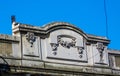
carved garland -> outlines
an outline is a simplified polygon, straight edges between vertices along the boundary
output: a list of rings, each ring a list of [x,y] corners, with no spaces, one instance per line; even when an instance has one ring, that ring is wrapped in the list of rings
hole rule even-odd
[[[67,41],[64,41],[62,38],[62,36],[58,36],[58,44],[60,44],[62,46],[66,48],[75,47],[76,40],[75,42],[76,39],[72,37],[69,37],[72,39],[71,42]]]
[[[57,43],[50,43],[52,48],[53,54],[56,55],[57,53],[57,47],[60,45],[64,47],[65,48],[70,49],[72,47],[73,48],[77,48],[79,56],[81,59],[83,57],[83,53],[84,47],[76,46],[76,38],[73,37],[68,35],[60,35],[58,36],[57,37]],[[72,40],[70,41],[66,41],[62,38],[70,38]]]

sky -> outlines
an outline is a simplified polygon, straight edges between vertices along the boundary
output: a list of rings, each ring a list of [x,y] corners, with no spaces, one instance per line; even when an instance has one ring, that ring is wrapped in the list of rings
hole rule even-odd
[[[95,35],[100,36],[107,36],[108,39],[112,41],[110,43],[108,47],[108,48],[113,49],[120,50],[120,11],[120,0],[105,0],[106,2],[106,11],[107,15],[106,15],[105,14],[104,4],[104,0],[0,0],[0,34],[7,34],[12,35],[11,16],[14,15],[16,16],[16,22],[17,22],[34,25],[39,27],[49,23],[52,22],[58,21],[61,22],[67,22],[73,24],[77,27],[84,31],[86,33]],[[108,37],[106,34],[106,16],[107,16],[108,28]]]

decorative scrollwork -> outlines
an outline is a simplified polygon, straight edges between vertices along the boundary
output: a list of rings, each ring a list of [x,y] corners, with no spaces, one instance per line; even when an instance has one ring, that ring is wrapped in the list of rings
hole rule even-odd
[[[82,53],[83,54],[84,47],[77,47],[79,56],[81,58],[83,57]]]
[[[66,48],[75,47],[76,41],[75,42],[76,38],[69,36],[65,36],[65,35],[63,36],[71,38],[71,41],[65,41],[62,39],[63,35],[59,35],[61,36],[58,36],[58,44],[59,44],[64,47]]]
[[[26,35],[27,42],[28,41],[31,45],[32,48],[33,46],[34,41],[35,43],[36,38],[34,34],[35,33],[28,32]]]
[[[84,47],[76,46],[76,38],[73,37],[68,35],[61,35],[57,36],[57,43],[50,43],[52,48],[53,54],[56,55],[57,53],[57,49],[60,44],[62,47],[70,49],[71,48],[77,48],[79,56],[81,59],[83,57],[83,53]],[[70,38],[66,40],[65,38]]]
[[[52,48],[53,54],[56,55],[57,54],[56,50],[57,52],[57,48],[59,44],[54,43],[50,43]]]
[[[97,43],[97,48],[99,52],[100,58],[100,63],[103,63],[103,53],[105,46],[104,47],[103,43]]]

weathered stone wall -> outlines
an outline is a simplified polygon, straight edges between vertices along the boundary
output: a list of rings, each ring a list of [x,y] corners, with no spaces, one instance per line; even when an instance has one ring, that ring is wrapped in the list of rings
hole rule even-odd
[[[20,43],[20,38],[15,36],[6,35],[0,34],[0,64],[6,64],[12,66],[20,66],[21,64],[21,60],[20,62],[21,57],[21,53],[20,46],[19,41]]]
[[[0,41],[0,55],[3,56],[7,56],[5,57],[10,56],[12,55],[12,43],[10,42],[6,42],[2,41],[4,42]]]
[[[13,48],[15,48],[15,46],[13,45],[18,44],[19,44],[19,38],[14,36],[5,35],[1,34],[0,37],[0,56],[7,57],[13,57],[14,56],[13,53],[14,55],[14,50],[18,50]],[[18,47],[18,49],[19,49],[19,48]]]

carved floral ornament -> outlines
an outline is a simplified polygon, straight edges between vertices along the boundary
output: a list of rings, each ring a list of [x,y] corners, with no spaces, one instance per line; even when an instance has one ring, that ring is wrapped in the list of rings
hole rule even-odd
[[[76,46],[76,38],[68,35],[61,35],[57,36],[57,43],[50,43],[52,48],[53,54],[56,55],[57,53],[57,49],[60,45],[65,48],[69,49],[72,48],[76,48],[78,51],[79,57],[82,58],[83,57],[83,53],[84,47],[78,46]],[[70,38],[72,40],[70,41],[71,40],[68,41],[64,40],[64,38]]]
[[[29,32],[24,36],[26,36],[26,40],[31,44],[31,47],[33,47],[33,43],[36,41],[36,37],[35,37],[34,33]]]

